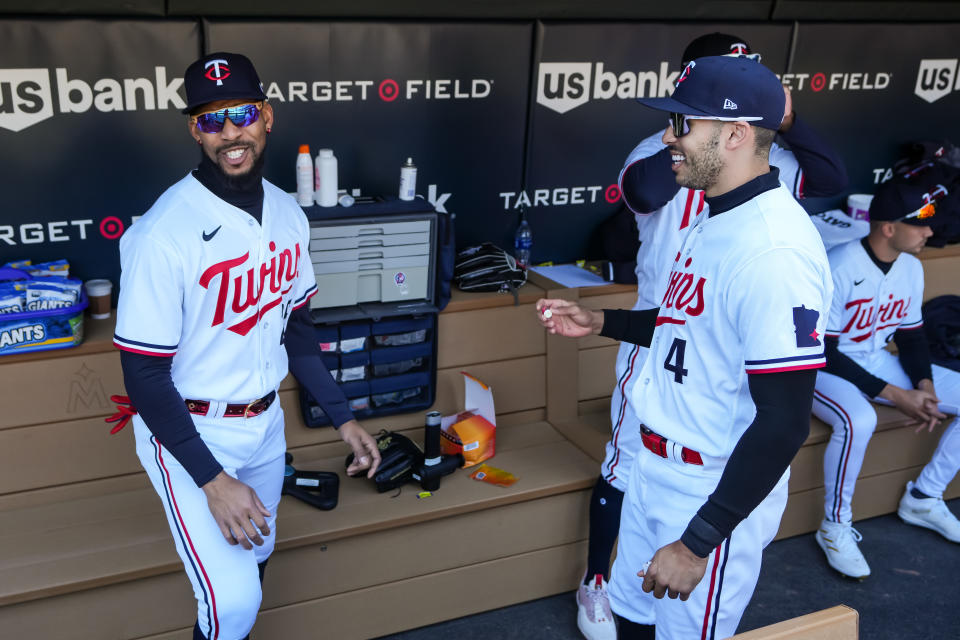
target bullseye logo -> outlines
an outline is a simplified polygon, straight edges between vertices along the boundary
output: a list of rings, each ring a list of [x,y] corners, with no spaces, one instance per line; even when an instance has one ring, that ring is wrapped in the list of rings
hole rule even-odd
[[[826,75],[823,73],[816,73],[811,77],[810,84],[812,90],[816,92],[822,91],[825,88],[827,81]]]
[[[227,60],[221,59],[215,59],[207,62],[204,65],[207,70],[204,75],[208,79],[216,82],[218,86],[223,86],[223,80],[227,78],[231,75]]]
[[[605,198],[608,203],[614,203],[620,200],[621,192],[618,186],[612,183],[605,191]]]
[[[99,228],[101,235],[106,238],[112,240],[121,237],[124,231],[124,226],[121,220],[114,216],[108,216],[101,221]]]
[[[379,84],[378,91],[381,99],[387,102],[395,101],[399,95],[399,86],[396,81],[388,78],[384,80]]]

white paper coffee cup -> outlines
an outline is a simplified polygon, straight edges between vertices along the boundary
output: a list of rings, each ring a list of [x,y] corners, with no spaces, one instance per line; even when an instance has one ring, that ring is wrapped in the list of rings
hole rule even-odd
[[[85,282],[85,286],[89,301],[89,305],[92,319],[105,319],[111,317],[111,305],[112,281],[105,279],[93,279]]]

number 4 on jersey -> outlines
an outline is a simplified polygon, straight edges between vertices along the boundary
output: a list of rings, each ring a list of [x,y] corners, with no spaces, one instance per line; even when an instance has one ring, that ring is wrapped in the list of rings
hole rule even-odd
[[[688,375],[688,370],[684,368],[685,340],[679,338],[675,338],[669,350],[667,357],[664,362],[664,369],[673,373],[675,382],[682,384],[684,376]]]

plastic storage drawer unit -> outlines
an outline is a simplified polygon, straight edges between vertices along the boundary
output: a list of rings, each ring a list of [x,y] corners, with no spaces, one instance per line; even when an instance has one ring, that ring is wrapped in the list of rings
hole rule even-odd
[[[382,219],[338,221],[315,221],[311,223],[311,242],[310,253],[320,293],[311,300],[311,308],[324,308],[354,305],[367,302],[394,302],[432,298],[433,235],[434,214],[430,213],[411,220],[386,221]]]

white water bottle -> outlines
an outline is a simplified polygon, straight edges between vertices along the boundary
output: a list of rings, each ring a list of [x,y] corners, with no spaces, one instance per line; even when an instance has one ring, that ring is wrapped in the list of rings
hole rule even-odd
[[[415,197],[417,170],[416,166],[412,163],[412,158],[408,158],[406,162],[401,166],[399,196],[399,200],[412,201]]]
[[[337,205],[338,195],[337,172],[337,160],[331,149],[320,149],[316,158],[315,167],[316,190],[315,195],[317,204],[322,207],[332,207]]]
[[[313,185],[314,181],[313,172],[313,163],[310,154],[308,145],[300,145],[296,163],[296,170],[297,202],[302,206],[312,206],[314,203]]]

